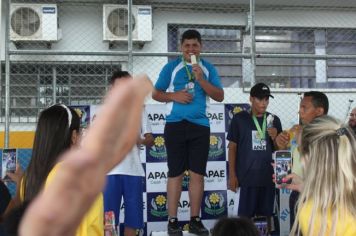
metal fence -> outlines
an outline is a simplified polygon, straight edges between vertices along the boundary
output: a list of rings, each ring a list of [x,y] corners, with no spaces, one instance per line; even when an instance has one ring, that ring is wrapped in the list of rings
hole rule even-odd
[[[212,1],[129,1],[92,0],[88,1],[68,0],[19,1],[3,0],[1,17],[5,36],[1,44],[1,87],[0,117],[5,147],[25,147],[31,145],[32,137],[23,132],[34,131],[38,113],[44,108],[54,103],[65,103],[70,105],[99,104],[108,86],[108,80],[113,70],[120,69],[127,70],[134,74],[145,72],[155,82],[162,67],[169,60],[180,55],[180,37],[183,31],[189,28],[198,29],[203,37],[203,56],[217,67],[225,90],[225,103],[248,103],[249,89],[255,82],[263,82],[269,85],[276,98],[270,101],[269,110],[281,118],[283,126],[287,128],[298,121],[297,115],[300,96],[303,91],[316,90],[325,91],[330,98],[330,114],[343,120],[347,118],[348,109],[356,98],[356,29],[353,24],[356,20],[356,4],[349,1],[313,1],[301,0],[290,3],[280,0],[264,1],[260,0]],[[156,103],[150,98],[146,103]]]

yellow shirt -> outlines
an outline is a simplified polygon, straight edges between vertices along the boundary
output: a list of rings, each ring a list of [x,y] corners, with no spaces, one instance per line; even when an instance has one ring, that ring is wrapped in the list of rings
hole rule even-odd
[[[292,154],[292,173],[294,173],[301,177],[303,177],[303,171],[300,158],[300,154],[298,150],[298,148],[295,148],[291,150]]]
[[[346,212],[345,215],[339,215],[339,218],[336,227],[336,234],[334,235],[341,236],[355,236],[356,234],[356,219],[352,217],[349,213]],[[301,229],[302,235],[307,236],[310,219],[312,212],[312,205],[310,202],[302,206],[302,208],[299,217],[299,222]],[[332,221],[331,212],[328,212],[327,221],[326,235],[331,235],[331,233],[332,225],[336,223]],[[318,234],[320,230],[320,214],[316,214],[315,219],[314,227],[314,231],[311,235],[318,235]]]
[[[100,193],[90,209],[84,217],[76,232],[76,236],[103,236],[104,234],[104,218],[103,199],[103,195]],[[58,168],[59,164],[57,164],[51,171],[48,176],[46,182],[46,186],[51,182]]]
[[[301,177],[303,177],[303,172],[301,163],[300,158],[300,154],[298,150],[298,146],[297,139],[300,134],[298,126],[295,126],[291,128],[289,132],[290,134],[290,140],[288,146],[288,147],[292,154],[292,173],[294,173]]]
[[[84,217],[76,232],[76,236],[103,236],[104,234],[104,217],[103,196],[100,192],[100,194],[95,201],[90,209]],[[48,176],[46,180],[45,186],[47,186],[52,180],[58,168],[59,164],[57,164],[51,171]],[[24,199],[24,190],[23,179],[21,180],[20,197],[21,201],[25,200]]]

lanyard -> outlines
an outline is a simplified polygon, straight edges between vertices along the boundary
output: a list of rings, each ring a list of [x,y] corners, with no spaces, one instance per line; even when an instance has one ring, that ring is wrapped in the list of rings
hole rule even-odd
[[[263,117],[263,119],[262,130],[261,128],[258,121],[257,120],[256,116],[254,115],[252,116],[253,120],[258,132],[259,136],[259,137],[261,140],[265,140],[266,126],[266,112]]]
[[[182,56],[182,59],[184,66],[186,70],[187,76],[188,74],[189,82],[193,82],[195,80],[194,75],[195,74],[190,73],[190,72],[187,66],[186,62]]]

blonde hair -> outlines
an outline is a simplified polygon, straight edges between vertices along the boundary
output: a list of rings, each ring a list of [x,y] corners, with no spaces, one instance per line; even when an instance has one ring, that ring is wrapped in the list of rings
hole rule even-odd
[[[298,202],[296,219],[298,219],[302,208],[307,204],[311,204],[311,214],[309,220],[308,233],[303,236],[314,235],[317,231],[319,235],[325,235],[328,231],[328,235],[336,235],[336,226],[339,220],[342,221],[346,213],[356,218],[356,142],[351,129],[332,117],[325,115],[314,120],[303,128],[300,149],[302,161],[304,164],[304,186]],[[299,234],[298,220],[296,220],[291,231],[291,235]],[[327,220],[330,215],[332,224],[327,232]]]

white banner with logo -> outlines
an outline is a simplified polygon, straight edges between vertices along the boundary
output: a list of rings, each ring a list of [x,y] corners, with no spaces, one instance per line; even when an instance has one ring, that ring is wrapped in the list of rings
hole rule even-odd
[[[211,132],[210,141],[210,147],[206,175],[204,179],[205,185],[205,189],[201,209],[201,216],[204,224],[209,228],[213,227],[215,220],[223,216],[237,216],[237,205],[238,194],[227,190],[227,178],[228,174],[227,157],[227,142],[226,137],[231,120],[233,115],[243,110],[249,110],[249,104],[214,104],[209,107],[207,114],[210,121]],[[166,162],[167,156],[163,134],[165,122],[165,105],[158,104],[154,105],[146,105],[146,109],[154,137],[154,145],[150,148],[140,147],[140,157],[145,170],[146,171],[144,193],[143,192],[144,202],[143,208],[145,224],[144,235],[149,235],[154,231],[166,231],[168,214],[167,211],[167,196],[166,189],[168,170]],[[189,220],[190,204],[188,194],[189,175],[187,171],[183,177],[182,190],[183,190],[178,208],[178,216],[182,227],[186,230]],[[282,192],[281,197],[282,204],[281,209],[281,216],[283,222],[281,225],[281,232],[287,232],[288,229],[286,224],[289,220],[288,200],[286,195]],[[90,106],[90,111],[83,106],[78,106],[77,109],[81,109],[87,118],[81,119],[86,122],[91,121],[95,118],[95,113],[100,111],[97,106]],[[124,209],[124,202],[121,208],[120,222],[123,223]],[[122,235],[123,226],[121,224],[120,229]]]

